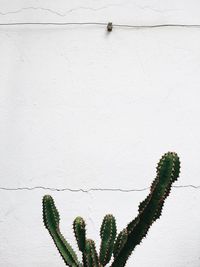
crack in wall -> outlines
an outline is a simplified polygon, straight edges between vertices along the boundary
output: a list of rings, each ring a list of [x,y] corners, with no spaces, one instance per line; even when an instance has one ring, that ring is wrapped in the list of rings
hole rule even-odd
[[[80,189],[66,188],[59,188],[40,186],[36,186],[34,187],[18,187],[14,188],[4,187],[0,187],[0,190],[9,191],[22,191],[24,190],[28,191],[39,190],[44,190],[61,192],[66,191],[73,192],[77,193],[76,192],[88,193],[94,191],[100,191],[107,192],[105,191],[116,192],[128,193],[131,192],[139,192],[148,190],[150,187],[141,188],[137,189],[131,189],[113,188],[92,188],[86,189],[78,188]],[[200,189],[200,185],[194,185],[191,184],[187,185],[183,185],[171,186],[174,188],[185,188]]]
[[[180,9],[174,9],[176,8],[170,9],[172,8],[168,9],[154,8],[153,6],[147,5],[141,6],[143,5],[137,5],[135,4],[136,7],[142,10],[149,10],[154,12],[163,13],[169,12],[180,11]]]
[[[27,190],[29,191],[41,189],[42,190],[56,191],[61,192],[63,191],[78,192],[88,193],[92,191],[105,191],[122,192],[137,192],[144,191],[148,189],[149,189],[149,187],[138,189],[129,189],[111,188],[92,188],[86,189],[78,188],[80,189],[64,188],[57,188],[41,186],[36,186],[34,187],[20,187],[14,188],[0,187],[0,190],[10,191]]]
[[[108,5],[96,8],[88,7],[83,7],[83,6],[72,8],[68,10],[67,11],[62,13],[49,8],[37,7],[32,6],[28,7],[24,7],[13,11],[4,12],[0,11],[0,15],[5,16],[7,15],[20,13],[24,11],[31,10],[35,10],[48,12],[58,16],[64,17],[68,14],[79,10],[85,10],[94,11],[99,11],[110,7],[121,6],[121,4],[111,4],[113,5]]]

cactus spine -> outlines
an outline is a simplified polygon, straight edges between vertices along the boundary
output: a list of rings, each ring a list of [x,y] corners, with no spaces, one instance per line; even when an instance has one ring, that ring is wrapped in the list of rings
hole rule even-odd
[[[82,254],[83,259],[82,264],[78,261],[76,254],[68,242],[64,238],[60,232],[59,227],[60,218],[52,197],[48,195],[43,197],[43,219],[45,227],[47,228],[64,261],[67,266],[76,267],[102,267],[109,263],[109,262],[113,254],[113,261],[110,267],[123,267],[136,246],[140,244],[142,240],[147,234],[150,227],[160,217],[165,200],[169,194],[173,183],[177,180],[180,170],[180,162],[176,153],[172,152],[168,152],[162,156],[157,166],[157,175],[151,185],[149,194],[139,205],[138,210],[138,214],[135,219],[130,222],[117,236],[116,223],[114,216],[109,214],[104,217],[100,231],[101,243],[99,255],[97,253],[94,241],[90,239],[86,239],[86,228],[85,221],[80,217],[75,218],[73,225],[74,232],[78,247]]]

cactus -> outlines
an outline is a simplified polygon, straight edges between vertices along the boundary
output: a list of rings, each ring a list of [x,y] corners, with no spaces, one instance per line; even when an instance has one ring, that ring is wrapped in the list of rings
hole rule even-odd
[[[100,233],[101,238],[100,257],[100,263],[104,266],[110,261],[113,251],[114,244],[116,236],[117,231],[116,230],[116,224],[114,216],[110,214],[109,214],[105,216],[102,223]]]
[[[82,252],[84,252],[85,246],[86,236],[85,221],[80,217],[76,217],[73,224],[74,233],[76,238],[79,249]]]
[[[115,242],[113,252],[114,258],[116,258],[117,257],[119,253],[122,249],[127,241],[128,236],[128,232],[126,228],[122,230],[119,234]]]
[[[162,156],[157,166],[157,175],[151,185],[149,194],[139,205],[138,210],[138,214],[117,236],[116,223],[114,216],[110,214],[106,215],[103,220],[100,231],[101,242],[99,255],[97,253],[94,241],[90,239],[86,239],[86,225],[83,219],[80,217],[75,218],[73,225],[74,232],[78,247],[82,254],[82,263],[79,262],[77,257],[71,246],[64,238],[60,232],[59,227],[60,218],[52,197],[47,195],[43,197],[43,219],[45,227],[47,228],[64,261],[67,266],[76,267],[102,267],[108,264],[113,256],[113,260],[110,266],[113,267],[121,267],[125,266],[128,259],[136,246],[140,244],[142,240],[147,234],[150,227],[156,220],[160,218],[165,200],[169,194],[173,183],[177,180],[180,170],[180,162],[176,153],[172,152],[168,152]]]
[[[137,217],[127,225],[128,236],[124,246],[115,258],[111,266],[114,267],[120,267],[125,266],[127,260],[130,255],[134,249],[141,241],[146,235],[150,227],[161,215],[162,209],[166,198],[169,194],[171,189],[172,183],[176,181],[179,175],[180,167],[180,162],[178,157],[176,153],[168,152],[163,156],[158,164],[157,169],[157,175],[150,188],[150,193],[143,202],[140,203],[139,208],[139,213]]]
[[[43,219],[45,227],[47,228],[50,234],[64,261],[68,266],[75,267],[80,266],[80,264],[78,261],[76,254],[73,250],[69,243],[67,242],[60,232],[59,227],[59,220],[60,220],[58,211],[57,210],[52,197],[48,195],[47,195],[43,197]]]
[[[85,265],[88,267],[99,267],[99,262],[98,255],[96,250],[95,243],[93,240],[89,239],[87,239],[85,245],[85,249],[84,253],[85,257]]]
[[[86,225],[85,222],[82,217],[76,217],[73,223],[74,234],[78,245],[79,250],[82,252],[82,255],[83,263],[87,264],[86,263],[85,251],[86,245],[86,228],[85,230]]]

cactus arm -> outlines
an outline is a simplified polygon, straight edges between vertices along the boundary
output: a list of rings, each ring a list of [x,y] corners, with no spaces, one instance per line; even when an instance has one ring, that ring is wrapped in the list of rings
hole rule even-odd
[[[117,257],[117,256],[120,252],[124,246],[127,240],[128,236],[128,232],[126,228],[122,230],[119,234],[115,242],[113,252],[113,256],[116,257]]]
[[[80,251],[83,252],[85,248],[86,236],[85,221],[80,217],[76,217],[73,223],[73,228],[74,232],[77,242],[78,246]]]
[[[101,265],[104,266],[110,261],[113,252],[115,237],[116,239],[116,231],[117,233],[116,227],[116,223],[115,219],[113,215],[108,214],[108,215],[105,216],[102,223],[100,233],[101,238],[100,255],[99,257]]]
[[[58,211],[54,203],[54,201],[52,197],[46,194],[43,198],[43,221],[45,226],[49,232],[58,250],[66,265],[67,265],[71,267],[76,267],[80,266],[80,264],[75,253],[70,245],[65,239],[62,235],[59,228],[59,222],[60,220]]]
[[[99,263],[98,256],[96,250],[95,244],[93,240],[89,239],[87,239],[85,245],[84,256],[85,262],[84,267],[99,267]]]
[[[78,246],[79,250],[83,253],[82,254],[83,265],[86,266],[86,262],[85,255],[84,250],[85,252],[86,236],[86,225],[84,219],[82,217],[78,216],[79,217],[76,217],[73,223],[73,227],[74,233]]]
[[[169,194],[173,182],[176,181],[179,175],[180,167],[180,162],[177,153],[169,152],[164,154],[157,166],[157,175],[150,188],[150,193],[143,202],[139,205],[139,212],[137,217],[127,225],[127,229],[128,235],[127,240],[121,250],[114,259],[111,267],[121,267],[125,266],[127,260],[130,255],[135,248],[147,234],[150,227],[156,219],[157,220],[161,215],[162,209],[165,200]]]

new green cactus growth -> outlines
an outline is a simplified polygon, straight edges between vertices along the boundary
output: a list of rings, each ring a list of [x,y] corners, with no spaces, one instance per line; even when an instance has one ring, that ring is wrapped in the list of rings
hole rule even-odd
[[[82,217],[76,217],[73,223],[73,226],[74,232],[77,242],[79,249],[82,252],[84,252],[85,248],[86,235],[85,222]]]
[[[47,195],[43,197],[43,219],[45,227],[47,228],[55,243],[66,265],[73,267],[102,267],[109,263],[113,255],[113,260],[110,266],[113,267],[124,267],[128,258],[136,247],[147,234],[150,227],[161,215],[162,210],[165,200],[169,194],[173,183],[177,180],[180,170],[180,162],[176,153],[172,152],[169,152],[163,155],[157,166],[157,174],[151,186],[149,195],[139,205],[138,214],[134,220],[132,220],[117,236],[116,223],[114,216],[109,214],[104,217],[100,231],[101,241],[100,251],[98,255],[97,253],[94,241],[86,238],[85,221],[80,217],[78,217],[74,220],[73,225],[74,232],[79,249],[82,253],[82,263],[79,262],[75,252],[73,250],[68,242],[64,238],[60,232],[59,227],[60,218],[52,197]]]
[[[124,246],[127,241],[128,235],[128,231],[126,228],[124,229],[119,233],[117,238],[115,242],[113,252],[114,258],[116,258]]]
[[[87,267],[99,267],[99,262],[98,255],[96,250],[95,243],[93,240],[89,239],[86,240],[85,249],[85,263]]]
[[[113,251],[114,244],[116,236],[117,231],[116,228],[116,224],[114,216],[110,214],[109,214],[105,216],[102,223],[100,231],[101,240],[100,255],[99,254],[100,263],[104,266],[110,261]]]

